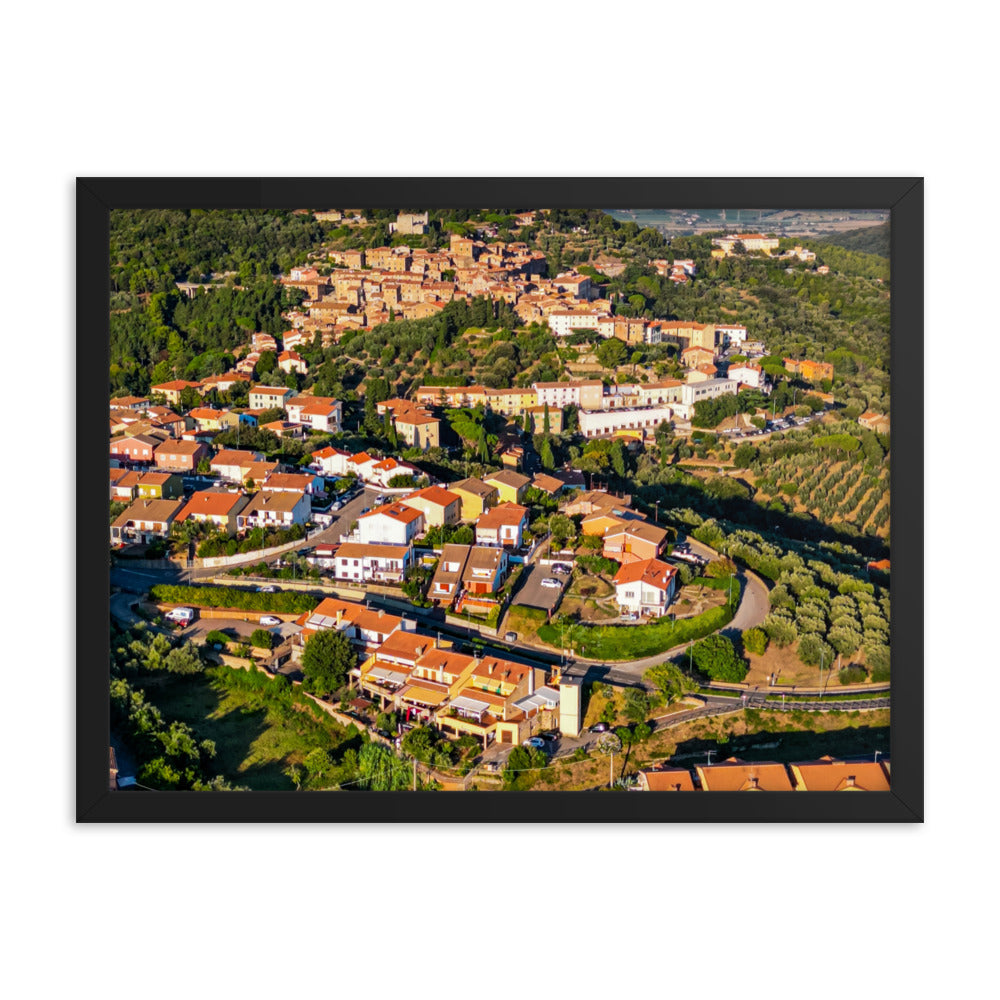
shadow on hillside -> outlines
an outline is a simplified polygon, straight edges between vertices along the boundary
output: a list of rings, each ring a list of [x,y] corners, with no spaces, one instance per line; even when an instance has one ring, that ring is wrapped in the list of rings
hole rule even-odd
[[[889,727],[862,726],[829,732],[802,731],[798,732],[764,731],[742,736],[733,736],[724,742],[716,738],[692,738],[679,743],[670,761],[680,766],[690,767],[707,764],[709,752],[713,764],[731,757],[747,761],[773,761],[788,763],[815,760],[827,754],[838,759],[851,758],[874,759],[875,751],[882,755],[889,754]]]

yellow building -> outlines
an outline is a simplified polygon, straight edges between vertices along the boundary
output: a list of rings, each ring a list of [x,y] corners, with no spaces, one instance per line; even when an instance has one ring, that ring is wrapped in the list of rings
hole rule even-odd
[[[493,412],[508,416],[518,415],[526,410],[535,406],[537,399],[535,390],[530,388],[491,389],[487,388],[485,392],[485,403]]]
[[[452,484],[447,487],[448,491],[459,495],[462,500],[462,521],[473,522],[482,514],[499,502],[499,491],[495,486],[489,485],[476,478],[469,478]]]
[[[431,448],[440,446],[440,420],[424,412],[416,410],[412,410],[394,418],[394,424],[399,436],[411,447],[418,448],[425,451]]]
[[[483,481],[488,485],[494,486],[498,490],[500,502],[507,502],[520,504],[527,489],[531,482],[529,477],[510,470],[503,470],[485,477]]]

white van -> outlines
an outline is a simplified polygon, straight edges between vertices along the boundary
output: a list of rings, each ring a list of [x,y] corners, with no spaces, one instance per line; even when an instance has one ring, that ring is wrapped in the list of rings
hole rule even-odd
[[[194,609],[186,607],[177,607],[166,613],[165,618],[170,621],[177,622],[184,624],[189,624],[194,621],[195,615]]]

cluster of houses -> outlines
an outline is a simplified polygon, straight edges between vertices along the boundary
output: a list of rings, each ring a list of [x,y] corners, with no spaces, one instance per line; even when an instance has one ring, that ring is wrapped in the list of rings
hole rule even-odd
[[[258,528],[288,528],[307,525],[314,497],[324,496],[324,478],[312,470],[286,470],[257,451],[215,446],[214,439],[223,431],[258,425],[279,434],[303,437],[310,431],[335,433],[341,430],[342,404],[333,398],[298,393],[286,387],[250,384],[247,408],[242,410],[205,406],[184,407],[180,398],[189,389],[200,395],[212,388],[225,389],[247,377],[237,372],[196,382],[179,380],[152,386],[149,397],[117,397],[110,400],[110,500],[129,504],[109,528],[113,546],[148,542],[169,536],[173,523],[195,520],[231,536]],[[183,476],[206,470],[218,478],[218,487],[196,492],[185,500]],[[283,409],[285,418],[260,424],[261,414]],[[152,402],[160,396],[168,406]]]
[[[296,620],[301,629],[296,635],[294,655],[300,655],[302,647],[318,632],[334,628],[345,633],[355,647],[360,661],[353,674],[361,691],[381,708],[398,712],[410,723],[435,726],[453,737],[469,735],[481,740],[484,748],[494,741],[516,745],[530,734],[532,727],[560,726],[561,683],[557,666],[549,671],[488,654],[472,655],[458,652],[452,643],[418,630],[413,620],[351,602],[328,598]],[[579,732],[579,718],[566,720],[566,732]],[[579,707],[579,700],[571,697],[567,703]]]
[[[467,478],[444,486],[433,484],[417,489],[396,489],[392,498],[360,516],[353,531],[337,544],[315,546],[308,559],[330,572],[335,579],[351,582],[401,582],[417,561],[414,548],[430,529],[468,524],[473,529],[473,544],[444,544],[427,596],[439,606],[485,613],[497,603],[494,596],[507,580],[513,560],[523,561],[530,508],[521,502],[530,485],[554,494],[566,486],[555,477],[539,476],[536,482],[516,472],[502,470],[481,479]],[[338,476],[359,469],[359,479],[369,474],[365,467],[373,460],[365,453],[352,456],[327,448],[313,457]]]
[[[616,602],[623,614],[639,617],[658,617],[667,613],[678,589],[678,573],[676,567],[659,558],[666,552],[668,537],[666,530],[648,521],[644,515],[630,507],[630,496],[618,497],[606,492],[591,490],[571,496],[561,509],[567,516],[580,515],[582,535],[602,538],[601,556],[621,564],[614,578]]]
[[[305,527],[311,516],[312,498],[324,496],[325,480],[312,470],[292,472],[283,471],[278,462],[264,461],[261,453],[247,450],[222,449],[209,459],[209,467],[218,478],[218,485],[209,489],[195,491],[185,500],[182,472],[145,470],[142,466],[153,464],[142,456],[132,457],[110,469],[110,500],[129,504],[112,523],[110,529],[111,544],[117,547],[132,543],[145,544],[170,536],[172,524],[192,520],[228,536],[242,535],[255,529],[289,529],[296,525]],[[158,447],[151,457],[163,461],[163,453]]]
[[[683,768],[663,768],[639,771],[635,790],[642,791],[792,791],[863,791],[886,792],[890,790],[890,762],[886,760],[862,761],[841,761],[827,755],[817,760],[787,764],[775,762],[747,762],[734,757],[715,764],[697,765],[693,771]]]
[[[399,246],[329,252],[334,269],[326,275],[313,266],[294,267],[281,281],[307,295],[301,307],[286,314],[292,328],[282,336],[286,352],[320,334],[324,345],[337,341],[348,330],[372,328],[395,318],[418,319],[435,315],[455,300],[470,301],[479,295],[505,301],[523,322],[546,323],[557,337],[588,329],[603,338],[616,337],[630,344],[676,341],[682,347],[729,346],[726,329],[747,331],[688,321],[654,321],[616,316],[612,302],[590,276],[573,271],[545,278],[546,256],[522,243],[491,242],[453,234],[448,248],[435,251]],[[697,272],[693,260],[654,260],[651,265],[662,275],[683,285]],[[397,232],[426,232],[421,217],[407,212],[397,220]],[[777,246],[777,241],[744,235],[755,249],[758,243]]]

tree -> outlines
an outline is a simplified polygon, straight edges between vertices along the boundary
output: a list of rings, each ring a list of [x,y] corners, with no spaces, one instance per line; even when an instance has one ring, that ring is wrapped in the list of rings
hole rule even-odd
[[[743,680],[748,670],[747,664],[739,657],[731,640],[716,633],[696,643],[691,650],[694,663],[702,673],[706,674],[713,680],[729,682],[738,682]]]
[[[737,568],[734,562],[723,555],[722,557],[710,561],[705,568],[704,575],[711,578],[724,579],[737,573]]]
[[[608,338],[599,345],[596,351],[597,361],[605,368],[615,368],[622,364],[627,356],[627,348],[623,341],[616,338]]]
[[[649,698],[645,690],[635,687],[627,687],[624,692],[625,710],[626,718],[635,723],[642,723],[648,718],[651,706]]]
[[[733,464],[738,468],[749,468],[755,460],[757,455],[757,449],[752,445],[748,443],[742,443],[737,448],[734,455]]]
[[[547,436],[551,433],[551,429],[549,408],[547,401],[544,405],[543,414],[543,422],[542,433]]]
[[[400,790],[410,787],[410,768],[405,760],[388,747],[378,742],[368,742],[361,749],[358,755],[358,769],[362,786],[374,791],[391,791]]]
[[[272,649],[274,637],[272,633],[266,629],[259,628],[254,631],[250,637],[250,644],[255,647],[268,650]]]
[[[766,650],[768,642],[768,636],[759,626],[743,631],[742,636],[743,647],[749,652],[759,655],[763,655]]]
[[[320,697],[334,693],[345,683],[349,670],[356,664],[357,658],[349,639],[344,632],[334,629],[327,629],[315,633],[306,643],[302,656],[302,668],[305,679],[304,684],[306,690]]]
[[[546,437],[542,444],[540,452],[540,458],[543,468],[551,472],[555,467],[555,461],[552,447],[550,439]]]
[[[255,367],[256,374],[261,378],[274,371],[277,366],[277,359],[275,353],[271,351],[262,351]]]
[[[683,674],[681,670],[676,664],[666,662],[660,664],[656,664],[645,672],[643,680],[655,686],[667,706],[678,700],[686,693],[695,689],[697,685]]]
[[[566,543],[574,539],[576,535],[576,526],[570,518],[564,514],[554,513],[548,518],[548,528],[551,533],[553,546],[560,549],[565,547]]]
[[[204,669],[204,665],[196,647],[187,642],[180,646],[171,650],[164,659],[164,667],[168,672],[180,674],[192,674],[199,673]]]
[[[834,652],[831,646],[827,644],[819,634],[810,632],[800,638],[798,649],[799,658],[804,664],[813,666],[820,665],[822,669],[829,669],[833,666]]]

